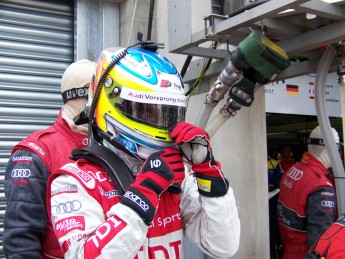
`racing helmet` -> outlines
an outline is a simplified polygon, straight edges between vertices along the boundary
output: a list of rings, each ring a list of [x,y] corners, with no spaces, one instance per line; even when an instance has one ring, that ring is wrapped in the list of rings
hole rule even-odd
[[[324,138],[322,134],[320,126],[317,126],[310,134],[308,142],[309,142],[308,149],[309,153],[310,153],[320,161],[325,167],[327,169],[331,167],[331,160],[325,145]],[[339,150],[340,140],[339,135],[337,131],[333,128],[331,128],[332,134],[334,138],[335,142]]]
[[[90,109],[89,119],[91,123],[92,131],[102,138],[95,137],[96,141],[101,142],[105,139],[106,143],[126,151],[133,155],[142,159],[146,159],[151,154],[167,147],[171,147],[175,145],[169,136],[168,128],[179,122],[184,121],[188,100],[185,94],[186,90],[178,70],[169,60],[155,51],[132,47],[124,49],[104,49],[96,63],[96,71],[90,85],[89,103]]]

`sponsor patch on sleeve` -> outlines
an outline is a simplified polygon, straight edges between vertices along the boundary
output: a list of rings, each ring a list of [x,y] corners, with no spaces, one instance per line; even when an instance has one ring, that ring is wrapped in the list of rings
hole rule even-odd
[[[208,180],[197,178],[197,184],[199,189],[205,192],[211,192],[211,182],[212,181]]]
[[[60,220],[55,223],[55,232],[57,237],[60,238],[64,236],[68,233],[73,230],[81,230],[81,231],[85,230],[85,220],[83,216],[73,216],[71,217],[65,218]]]
[[[95,180],[90,174],[84,171],[79,168],[74,164],[72,163],[70,163],[65,165],[60,169],[62,169],[70,173],[70,174],[74,176],[82,182],[85,186],[86,187],[90,189],[94,189],[96,185]]]
[[[51,196],[52,196],[64,193],[76,193],[78,192],[77,187],[76,185],[69,185],[67,186],[63,186],[57,189],[51,191]]]
[[[113,216],[109,218],[104,222],[104,223],[97,228],[93,235],[89,238],[85,244],[84,248],[84,252],[90,256],[89,258],[95,258],[100,255],[100,254],[102,250],[120,231],[126,227],[127,223],[122,220],[118,217],[117,216]]]
[[[25,162],[23,163],[27,162],[28,163],[32,162],[32,157],[30,156],[13,156],[12,159],[13,163],[18,163]]]
[[[43,156],[45,156],[45,151],[39,146],[35,143],[33,142],[29,142],[28,145],[29,146],[31,147]]]
[[[321,192],[321,196],[330,197],[335,197],[335,193],[331,192],[330,192],[324,191],[326,192]]]

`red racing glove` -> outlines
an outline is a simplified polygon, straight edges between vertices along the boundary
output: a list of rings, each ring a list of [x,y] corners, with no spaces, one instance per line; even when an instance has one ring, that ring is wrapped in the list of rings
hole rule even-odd
[[[184,178],[185,177],[183,160],[181,152],[177,149],[173,148],[167,148],[162,151],[154,153],[147,158],[141,170],[138,174],[134,183],[132,183],[123,196],[121,200],[122,204],[126,205],[138,213],[138,214],[149,227],[154,217],[159,201],[160,195],[171,186],[176,183],[180,185]]]
[[[170,137],[179,145],[186,159],[191,165],[197,179],[199,194],[210,197],[219,197],[224,195],[227,193],[229,186],[228,180],[224,176],[221,170],[221,164],[213,158],[209,136],[204,130],[191,124],[184,122],[180,122],[174,127],[170,133]]]

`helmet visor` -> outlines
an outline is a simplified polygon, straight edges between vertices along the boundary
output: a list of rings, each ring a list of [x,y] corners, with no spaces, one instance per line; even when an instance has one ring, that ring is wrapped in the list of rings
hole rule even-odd
[[[156,127],[165,129],[181,121],[185,121],[185,117],[187,102],[187,98],[181,95],[151,92],[145,92],[130,90],[132,89],[122,88],[120,101],[115,105],[125,116],[129,117],[138,122]]]
[[[130,101],[123,99],[121,99],[117,106],[123,114],[129,117],[138,122],[153,126],[160,128],[164,128],[165,129],[172,125],[176,123],[184,120],[186,108],[184,107],[173,106],[157,104],[153,104],[141,103]]]

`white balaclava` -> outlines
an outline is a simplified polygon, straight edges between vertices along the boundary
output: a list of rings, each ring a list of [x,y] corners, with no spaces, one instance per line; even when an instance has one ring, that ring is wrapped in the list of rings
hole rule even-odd
[[[85,135],[89,134],[88,133],[88,124],[79,125],[75,125],[73,119],[83,111],[85,110],[85,106],[87,102],[87,98],[89,90],[89,85],[94,72],[95,72],[95,62],[90,61],[86,59],[81,60],[77,61],[68,66],[63,75],[61,81],[61,91],[63,99],[64,105],[62,108],[62,116],[64,120],[68,123],[70,128],[75,132]]]
[[[331,163],[329,155],[327,151],[326,146],[310,144],[308,146],[308,151],[324,165],[326,169],[327,169],[331,167]],[[320,126],[317,126],[311,133],[309,137],[309,138],[318,139],[323,139],[321,132]],[[337,131],[333,128],[331,128],[333,135],[334,138],[336,143],[339,143],[340,140]]]

